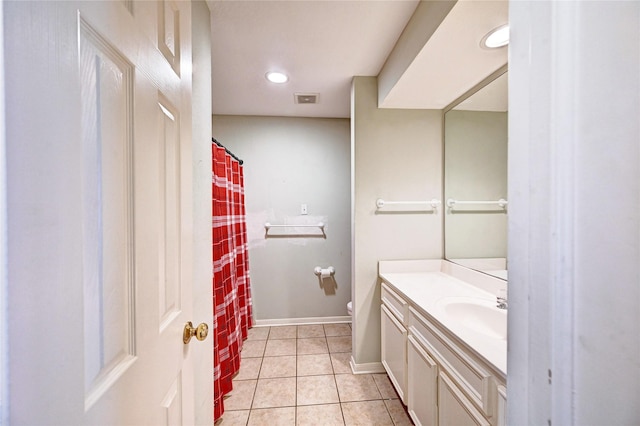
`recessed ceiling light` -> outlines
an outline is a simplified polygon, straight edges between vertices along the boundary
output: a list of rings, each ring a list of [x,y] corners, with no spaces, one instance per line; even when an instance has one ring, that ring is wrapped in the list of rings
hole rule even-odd
[[[506,24],[497,28],[496,28],[491,31],[482,39],[481,44],[483,47],[490,48],[498,48],[507,45],[509,42],[509,26],[510,25]]]
[[[277,83],[284,83],[288,81],[288,77],[286,74],[279,72],[268,72],[267,74],[266,72],[266,77],[270,82]]]

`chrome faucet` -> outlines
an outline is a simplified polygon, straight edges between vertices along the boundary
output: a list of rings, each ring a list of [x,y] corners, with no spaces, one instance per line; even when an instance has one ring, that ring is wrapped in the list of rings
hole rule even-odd
[[[496,298],[496,307],[500,309],[506,310],[508,306],[507,297],[507,293],[506,289],[500,289]]]

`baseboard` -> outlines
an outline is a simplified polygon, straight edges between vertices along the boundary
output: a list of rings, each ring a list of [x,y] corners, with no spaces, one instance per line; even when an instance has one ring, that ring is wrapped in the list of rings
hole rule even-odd
[[[350,361],[350,366],[352,370],[353,374],[366,374],[385,373],[386,371],[382,363],[380,362],[364,363],[356,364],[352,355]]]
[[[271,319],[261,320],[255,320],[255,327],[273,326],[292,325],[326,324],[337,323],[351,323],[351,316],[334,316],[332,317],[320,317],[298,318]]]

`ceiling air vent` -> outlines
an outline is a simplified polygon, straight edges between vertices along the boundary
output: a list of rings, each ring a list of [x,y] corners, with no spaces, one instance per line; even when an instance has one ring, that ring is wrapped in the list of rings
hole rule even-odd
[[[318,103],[319,95],[318,93],[295,93],[294,95],[295,103],[298,104],[314,104]]]

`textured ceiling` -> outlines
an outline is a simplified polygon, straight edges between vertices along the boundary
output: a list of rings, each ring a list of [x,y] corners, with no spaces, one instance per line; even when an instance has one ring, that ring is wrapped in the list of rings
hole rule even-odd
[[[224,1],[208,0],[212,23],[212,94],[214,114],[322,117],[350,117],[350,89],[353,76],[377,76],[420,2],[400,0],[369,0],[347,1],[338,0]],[[384,99],[379,100],[381,107],[400,108],[443,108],[507,62],[507,48],[490,51],[480,48],[479,41],[487,31],[508,21],[508,0],[459,0],[455,5],[402,73]],[[270,70],[283,71],[291,77],[288,83],[275,85],[266,80],[265,73]],[[294,93],[319,93],[319,102],[315,104],[295,104]]]
[[[212,90],[214,114],[299,116],[316,117],[350,117],[350,89],[353,76],[373,76],[377,75],[417,5],[418,1],[209,1],[212,21]],[[270,70],[282,71],[290,75],[290,82],[275,86],[265,79],[265,73]],[[295,104],[293,94],[297,92],[319,93],[319,103],[310,105]]]

